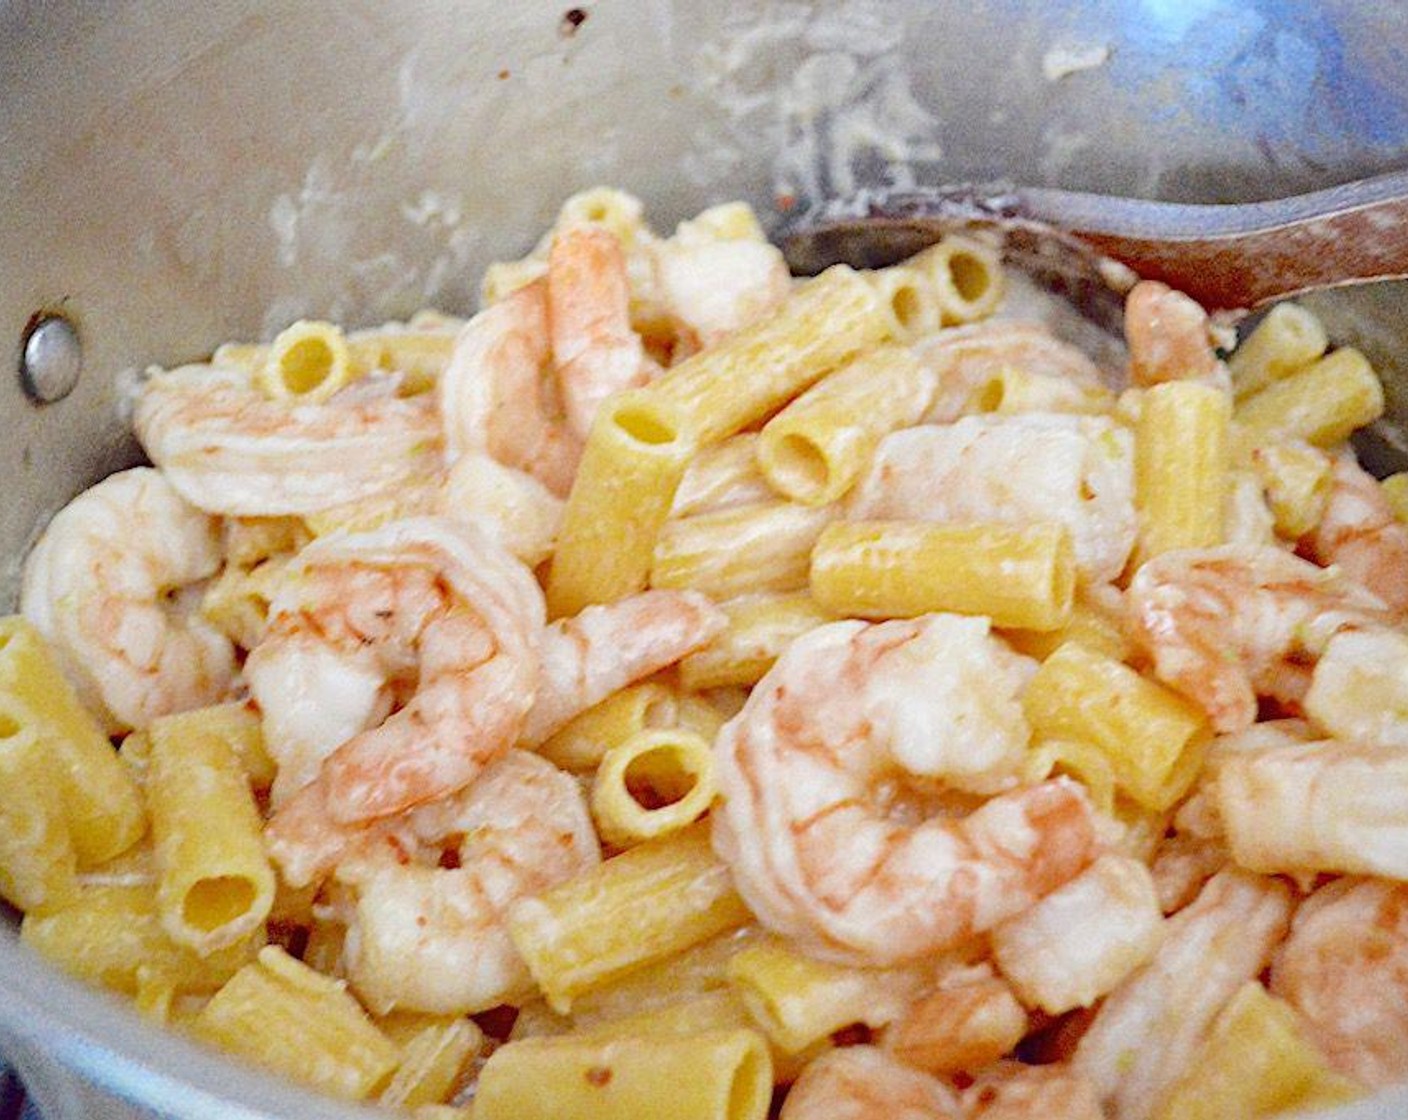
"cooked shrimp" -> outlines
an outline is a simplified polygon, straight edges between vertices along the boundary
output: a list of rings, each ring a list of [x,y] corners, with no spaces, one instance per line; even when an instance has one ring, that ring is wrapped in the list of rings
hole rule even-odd
[[[551,375],[548,282],[540,279],[520,289],[473,317],[458,336],[448,367],[439,384],[439,404],[443,419],[446,451],[451,463],[464,453],[479,453],[536,478],[554,494],[563,497],[570,488],[581,452],[581,441],[563,417],[555,378]]]
[[[113,732],[142,727],[161,716],[217,702],[227,696],[236,672],[232,642],[198,615],[199,585],[216,574],[222,560],[217,520],[188,505],[156,469],[141,467],[114,474],[78,496],[53,517],[25,562],[20,610],[48,639],[84,703]]]
[[[965,1120],[1105,1120],[1094,1085],[1089,1080],[1064,1064],[1033,1066],[1006,1060],[996,1064],[980,1074],[962,1096]]]
[[[1136,386],[1148,386],[1172,380],[1212,379],[1230,384],[1229,376],[1216,355],[1207,315],[1203,308],[1188,296],[1160,282],[1145,280],[1135,284],[1125,299],[1125,333],[1130,355],[1131,379]]]
[[[780,1120],[957,1120],[964,1115],[957,1094],[941,1080],[908,1066],[875,1046],[855,1046],[833,1050],[810,1062],[788,1092],[780,1114]]]
[[[1259,975],[1287,930],[1291,907],[1290,891],[1283,882],[1231,869],[1212,878],[1194,902],[1168,921],[1162,944],[1151,961],[1133,974],[1105,1000],[1088,1031],[1083,1035],[1072,1062],[1073,1070],[1091,1080],[1113,1120],[1147,1120],[1160,1098],[1184,1073],[1220,1009],[1243,984]]]
[[[884,965],[948,948],[1012,916],[1079,873],[1097,854],[1095,814],[1077,784],[1063,778],[995,797],[965,817],[951,818],[937,808],[940,786],[986,791],[1011,785],[1030,735],[1017,697],[1032,665],[989,635],[986,619],[933,615],[870,625],[850,620],[819,626],[793,643],[754,690],[741,713],[726,725],[716,741],[717,779],[725,801],[714,817],[714,848],[731,867],[739,890],[763,924],[798,941],[804,950],[850,963]]]
[[[523,744],[536,747],[578,714],[631,683],[668,666],[710,642],[727,625],[725,616],[705,595],[687,591],[651,590],[608,604],[587,607],[576,616],[554,622],[541,636],[539,650],[542,673],[536,700],[522,732]]]
[[[508,913],[515,903],[597,865],[601,855],[584,794],[576,780],[537,755],[511,749],[461,791],[412,811],[397,831],[402,843],[413,842],[417,861],[408,862],[400,846],[373,847],[348,859],[337,871],[337,880],[353,887],[356,901],[347,932],[343,961],[355,992],[379,1015],[394,1009],[456,1015],[485,1010],[532,990],[531,977],[508,935]],[[454,867],[442,866],[445,852],[453,853]]]
[[[1371,879],[1342,878],[1322,887],[1298,909],[1289,936],[1272,961],[1271,988],[1300,1012],[1311,1036],[1337,1071],[1377,1087],[1408,1079],[1408,884]]]
[[[1135,635],[1152,658],[1155,675],[1202,706],[1217,732],[1243,731],[1256,720],[1258,695],[1289,704],[1299,703],[1310,685],[1310,667],[1336,633],[1346,629],[1375,628],[1392,623],[1391,615],[1378,600],[1333,570],[1323,569],[1276,548],[1227,546],[1204,550],[1184,550],[1165,553],[1143,565],[1132,581],[1128,596]]]
[[[942,330],[912,348],[917,358],[937,375],[938,388],[923,422],[933,424],[950,424],[975,407],[984,389],[1007,369],[1048,377],[1090,390],[1104,386],[1100,370],[1085,353],[1053,336],[1043,325],[1031,321],[990,320]]]
[[[680,235],[653,245],[655,285],[677,333],[682,334],[689,350],[707,348],[759,318],[786,298],[792,283],[781,251],[766,241],[747,239],[722,239],[702,236],[684,237]]]
[[[848,515],[857,518],[891,518],[942,521],[983,520],[1022,525],[1054,521],[1066,525],[1072,536],[1078,574],[1091,584],[1111,581],[1121,573],[1137,535],[1133,493],[1133,445],[1128,431],[1107,418],[1032,414],[1007,417],[968,417],[950,425],[928,425],[894,432],[880,443],[869,470],[848,499]]]
[[[1350,452],[1337,457],[1333,467],[1330,497],[1320,523],[1307,540],[1310,557],[1320,564],[1337,564],[1347,576],[1365,586],[1400,616],[1408,611],[1408,527],[1398,520],[1375,479],[1359,466]]]
[[[580,440],[586,438],[599,405],[614,392],[646,383],[647,367],[641,339],[632,328],[629,311],[630,295],[624,254],[619,239],[605,227],[584,225],[567,228],[554,239],[549,255],[548,294],[551,347],[568,424]]]
[[[398,521],[368,533],[322,538],[301,552],[296,573],[273,603],[267,637],[250,655],[246,668],[255,697],[265,712],[269,749],[280,765],[282,805],[269,824],[270,848],[289,882],[302,884],[326,870],[359,827],[461,788],[513,743],[533,702],[538,672],[536,641],[545,616],[541,592],[526,568],[472,527],[440,518]],[[412,684],[415,690],[402,708],[378,724],[389,694]]]
[[[433,397],[427,394],[404,398],[398,395],[398,377],[372,374],[317,405],[269,399],[256,388],[246,370],[194,365],[155,374],[144,387],[134,413],[135,431],[148,456],[180,494],[197,507],[215,513],[248,516],[303,515],[382,492],[438,469],[440,430]]]

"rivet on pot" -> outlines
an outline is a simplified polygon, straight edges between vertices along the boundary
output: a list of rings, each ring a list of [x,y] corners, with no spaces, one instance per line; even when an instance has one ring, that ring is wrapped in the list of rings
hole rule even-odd
[[[82,365],[82,348],[76,329],[65,317],[45,313],[33,319],[23,341],[19,371],[22,387],[30,398],[40,404],[54,403],[66,397],[77,385]]]

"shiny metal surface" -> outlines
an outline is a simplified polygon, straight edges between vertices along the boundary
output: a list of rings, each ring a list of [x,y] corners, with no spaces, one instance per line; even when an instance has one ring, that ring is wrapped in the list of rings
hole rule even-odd
[[[14,377],[0,380],[0,474],[8,483],[0,514],[0,594],[12,600],[19,555],[45,517],[83,486],[135,458],[121,406],[142,367],[199,357],[223,339],[265,337],[302,314],[368,324],[430,303],[470,311],[479,272],[488,260],[524,251],[569,191],[606,180],[640,193],[659,226],[727,197],[748,197],[773,224],[811,199],[926,182],[999,180],[1181,202],[1248,201],[1316,189],[1408,164],[1408,84],[1402,80],[1408,9],[1353,0],[985,0],[603,0],[567,35],[561,3],[424,0],[122,0],[101,4],[0,1],[0,338],[18,340],[35,309],[62,307],[84,339],[84,377],[59,403],[36,407]],[[146,1024],[117,1001],[56,976],[16,943],[14,919],[0,919],[0,1051],[15,1062],[51,1120],[222,1117],[330,1120],[364,1113],[276,1082]],[[1399,419],[1405,414],[1401,287],[1372,296],[1316,297],[1332,324],[1375,336]],[[1408,1115],[1408,1094],[1399,1093],[1343,1111],[1344,1120]],[[1392,456],[1399,429],[1388,424],[1383,445]]]
[[[39,317],[27,331],[21,349],[19,372],[22,387],[28,396],[38,404],[51,404],[63,399],[76,387],[82,368],[82,348],[76,329],[63,316],[50,314]]]

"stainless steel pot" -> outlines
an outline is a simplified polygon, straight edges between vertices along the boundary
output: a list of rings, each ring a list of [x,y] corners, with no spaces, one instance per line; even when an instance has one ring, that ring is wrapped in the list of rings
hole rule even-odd
[[[8,481],[0,513],[1,593],[12,599],[19,557],[42,519],[82,487],[136,457],[121,416],[124,387],[142,364],[196,358],[221,340],[263,336],[305,313],[370,324],[429,303],[467,312],[484,263],[523,251],[569,191],[604,181],[639,192],[662,227],[712,202],[743,195],[772,217],[787,203],[882,183],[996,178],[1182,200],[1236,201],[1292,192],[1408,164],[1408,8],[1349,0],[926,0],[598,0],[568,14],[568,3],[425,0],[233,0],[39,4],[0,3],[0,341],[20,364],[27,324],[51,312],[75,326],[83,360],[76,390],[56,402],[36,405],[14,368],[0,378],[0,476]],[[14,915],[0,922],[0,1052],[17,1066],[50,1120],[151,1117],[332,1118],[360,1113],[269,1079],[149,1026],[117,1002],[58,976],[16,944]],[[1395,415],[1402,417],[1408,308],[1401,286],[1323,298],[1317,306],[1341,336],[1359,340],[1388,374]],[[40,342],[31,346],[28,388],[55,396],[66,371]],[[1408,1114],[1408,1092],[1342,1110],[1343,1120]],[[1387,425],[1375,455],[1393,462],[1401,429]]]

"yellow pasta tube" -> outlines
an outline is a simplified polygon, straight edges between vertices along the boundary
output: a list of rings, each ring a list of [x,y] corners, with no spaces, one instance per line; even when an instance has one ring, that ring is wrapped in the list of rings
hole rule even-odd
[[[1259,1117],[1347,1102],[1365,1094],[1365,1088],[1329,1069],[1324,1056],[1304,1034],[1291,1007],[1267,992],[1255,979],[1239,989],[1214,1020],[1208,1035],[1187,1064],[1187,1072],[1172,1086],[1153,1110],[1153,1120],[1224,1120],[1231,1117]]]
[[[572,616],[588,605],[611,602],[645,588],[657,542],[686,465],[694,450],[695,436],[685,415],[647,389],[618,393],[602,405],[593,424],[566,506],[546,587],[549,610],[554,617]]]
[[[493,262],[486,268],[480,286],[480,303],[484,308],[498,303],[514,292],[546,276],[548,269],[546,256],[539,258],[530,257],[521,260]]]
[[[1235,396],[1239,401],[1311,364],[1324,354],[1328,345],[1328,337],[1322,324],[1312,312],[1292,302],[1284,302],[1272,308],[1247,338],[1233,351],[1228,360]]]
[[[262,924],[272,908],[276,883],[262,840],[262,823],[239,757],[222,733],[230,727],[227,709],[202,710],[161,718],[150,727],[151,753],[147,789],[158,875],[158,904],[164,927],[174,940],[203,954],[240,940]]]
[[[680,684],[691,691],[735,685],[751,686],[761,679],[788,644],[811,629],[833,619],[834,615],[820,607],[807,591],[743,596],[719,604],[727,619],[727,626],[723,633],[706,647],[682,659],[678,666]]]
[[[647,390],[672,403],[702,445],[718,441],[767,416],[858,351],[887,339],[890,319],[871,285],[848,266],[837,265],[798,288],[770,315],[674,367]]]
[[[278,334],[271,345],[263,363],[256,368],[255,382],[270,398],[315,403],[323,401],[352,380],[353,370],[349,347],[340,327],[330,322],[299,320]]]
[[[751,1016],[784,1053],[797,1054],[842,1028],[859,1023],[878,1029],[897,1018],[931,978],[928,970],[915,966],[880,969],[857,968],[817,960],[801,954],[780,939],[768,939],[738,952],[729,963],[728,976]]]
[[[510,919],[511,938],[552,1008],[566,1013],[576,996],[608,983],[629,970],[672,955],[749,920],[749,911],[733,888],[729,871],[711,851],[707,825],[698,824],[661,840],[644,843],[516,907]]]
[[[911,343],[938,330],[942,324],[942,313],[937,293],[929,276],[919,269],[902,265],[897,265],[864,274],[874,287],[889,318],[890,335],[902,342]]]
[[[709,741],[692,731],[677,729],[641,731],[606,753],[595,775],[590,798],[591,810],[603,839],[618,847],[627,847],[678,830],[698,819],[709,807],[717,791],[713,769],[713,757]]]
[[[1125,661],[1133,651],[1133,645],[1125,631],[1118,610],[1102,606],[1078,591],[1073,602],[1071,617],[1064,627],[1050,631],[1008,630],[1002,635],[1016,651],[1042,661],[1067,641],[1075,641],[1114,660]]]
[[[77,860],[64,811],[61,786],[54,762],[26,713],[17,710],[12,699],[0,696],[0,898],[25,911],[42,911],[61,907],[75,899]]]
[[[1002,264],[998,253],[992,246],[962,235],[948,235],[936,244],[911,258],[906,264],[927,275],[936,292],[943,324],[952,325],[971,322],[991,315],[1000,303],[1004,289]]]
[[[1382,416],[1385,406],[1382,385],[1367,359],[1357,349],[1346,347],[1334,351],[1300,371],[1270,385],[1239,403],[1234,416],[1258,437],[1280,437],[1301,439],[1318,447],[1331,448],[1348,438],[1355,430]]]
[[[453,330],[420,330],[380,328],[376,330],[357,332],[347,339],[350,362],[354,376],[375,370],[398,373],[402,377],[400,391],[409,394],[427,391],[436,384],[448,365],[454,346],[456,335]]]
[[[1402,522],[1408,522],[1408,472],[1398,472],[1383,479],[1380,484],[1384,495],[1397,519]]]
[[[392,1107],[409,1108],[443,1102],[451,1095],[470,1061],[481,1051],[484,1034],[471,1019],[461,1018],[447,1022],[424,1024],[401,1043],[401,1060],[396,1072],[379,1097],[379,1103]]]
[[[1065,774],[1078,780],[1086,787],[1093,805],[1104,814],[1113,814],[1115,807],[1116,783],[1114,769],[1107,754],[1089,743],[1072,740],[1055,740],[1047,739],[1034,744],[1023,763],[1022,774],[1025,782],[1033,785],[1046,780],[1056,773]]]
[[[268,1067],[285,1076],[344,1099],[359,1100],[374,1096],[387,1082],[401,1059],[397,1046],[380,1032],[340,981],[313,971],[277,947],[269,946],[222,987],[193,1020],[192,1029],[198,1037]]]
[[[1303,442],[1283,440],[1264,443],[1252,448],[1251,465],[1260,482],[1278,534],[1289,540],[1296,540],[1318,526],[1328,504],[1332,487],[1332,461],[1325,453]]]
[[[82,705],[38,631],[20,615],[0,619],[0,695],[13,698],[55,760],[70,837],[80,868],[100,864],[133,846],[145,832],[147,824],[140,791],[92,715]]]
[[[537,752],[562,769],[584,774],[594,770],[608,751],[649,728],[664,725],[675,706],[675,697],[669,688],[658,682],[648,681],[619,691],[571,720],[537,748]]]
[[[849,490],[869,462],[879,441],[891,431],[917,423],[927,408],[936,388],[936,375],[900,346],[886,346],[864,351],[805,391],[763,426],[756,450],[760,469],[773,489],[795,501],[816,507],[836,500]]]
[[[735,506],[774,500],[777,495],[759,469],[757,458],[758,433],[748,432],[736,435],[701,449],[689,464],[676,492],[671,511],[671,518],[682,518]]]
[[[1205,718],[1190,702],[1125,665],[1070,642],[1045,660],[1023,694],[1024,708],[1035,738],[1087,742],[1107,757],[1120,790],[1147,809],[1164,810],[1175,804],[1190,788],[1200,769],[1209,734]]]
[[[732,508],[666,522],[656,545],[650,580],[652,587],[697,590],[721,600],[754,593],[799,591],[807,586],[810,555],[819,536],[836,515],[835,507],[814,508],[782,500]]]
[[[1042,631],[1059,628],[1070,620],[1074,596],[1075,568],[1070,535],[1064,526],[1047,524],[1019,527],[991,524],[943,524],[891,521],[840,522],[827,527],[816,544],[811,561],[810,585],[813,598],[824,608],[842,616],[874,618],[910,617],[940,611],[989,616],[996,626]]]
[[[1135,434],[1135,494],[1140,523],[1138,553],[1139,563],[1172,549],[1212,547],[1222,541],[1230,464],[1229,431],[1232,404],[1223,390],[1190,381],[1172,381],[1147,389]]]
[[[763,1037],[750,1030],[731,1030],[674,1038],[628,1036],[605,1039],[538,1038],[509,1043],[496,1051],[480,1074],[474,1104],[474,1120],[765,1120],[773,1088],[773,1068]]]
[[[162,926],[152,884],[86,886],[68,905],[45,913],[28,913],[21,924],[21,940],[56,966],[86,982],[133,996],[144,986],[160,984],[179,991],[213,992],[251,959],[264,942],[263,930],[257,930],[243,941],[203,957],[171,940]]]

